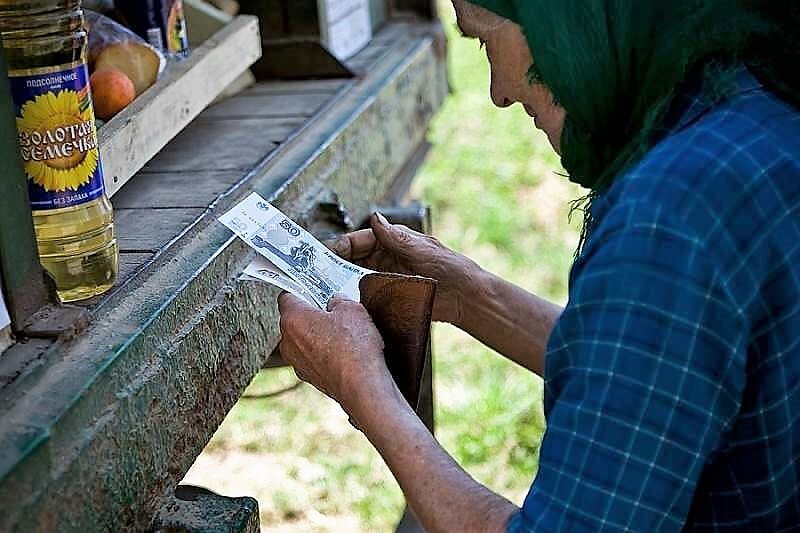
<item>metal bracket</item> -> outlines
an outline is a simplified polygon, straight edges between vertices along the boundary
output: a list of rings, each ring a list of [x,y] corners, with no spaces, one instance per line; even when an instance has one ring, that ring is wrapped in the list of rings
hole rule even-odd
[[[51,339],[60,339],[65,340],[71,338],[85,330],[90,325],[90,313],[85,309],[77,306],[53,304],[49,304],[30,316],[22,326],[21,333],[28,338]]]
[[[188,532],[195,533],[209,533],[223,531],[233,533],[258,533],[260,526],[258,503],[253,497],[228,497],[217,494],[205,488],[188,485],[179,485],[172,496],[167,498],[158,513],[151,528],[151,532],[162,533]]]
[[[339,195],[333,191],[328,191],[322,195],[317,204],[313,218],[315,225],[321,224],[335,228],[338,233],[345,231],[352,231],[357,228],[348,209],[340,199]]]

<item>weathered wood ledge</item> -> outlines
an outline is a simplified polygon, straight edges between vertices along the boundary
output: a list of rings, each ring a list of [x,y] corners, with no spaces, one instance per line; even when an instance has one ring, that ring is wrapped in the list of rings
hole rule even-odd
[[[349,230],[347,221],[361,222],[390,190],[396,177],[424,142],[429,122],[447,94],[447,80],[438,27],[390,24],[358,58],[366,74],[360,79],[294,83],[262,83],[239,96],[205,111],[114,198],[125,270],[120,285],[109,295],[91,304],[92,324],[76,337],[54,343],[40,339],[13,348],[0,365],[0,479],[0,530],[73,531],[147,529],[162,498],[172,491],[278,342],[276,290],[261,285],[236,281],[242,269],[253,257],[215,218],[251,191],[259,192],[297,220],[318,232]],[[259,103],[289,107],[302,94],[315,103],[311,114],[269,115]]]

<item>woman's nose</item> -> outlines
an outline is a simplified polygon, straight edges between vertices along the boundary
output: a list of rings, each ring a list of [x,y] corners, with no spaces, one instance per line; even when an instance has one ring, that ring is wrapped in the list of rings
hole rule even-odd
[[[513,100],[505,96],[499,96],[492,92],[492,100],[495,105],[500,108],[506,108],[512,105],[514,102]]]
[[[516,101],[510,97],[508,92],[502,84],[494,79],[493,78],[490,91],[492,100],[495,105],[500,108],[506,108],[512,105]]]

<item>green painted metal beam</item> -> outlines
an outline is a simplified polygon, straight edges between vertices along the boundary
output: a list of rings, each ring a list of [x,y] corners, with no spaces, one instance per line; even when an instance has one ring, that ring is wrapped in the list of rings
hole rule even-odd
[[[0,42],[0,266],[5,287],[5,294],[14,328],[19,330],[27,319],[48,302],[48,293],[43,272],[38,257],[24,171],[18,149],[15,116],[8,80],[7,68],[2,51],[2,40]]]
[[[424,141],[429,123],[447,94],[445,59],[431,34],[438,35],[439,27],[432,25],[396,41],[373,70],[246,176],[241,187],[222,197],[152,263],[93,310],[94,322],[80,336],[47,347],[36,359],[38,365],[0,392],[0,501],[15,501],[14,505],[0,512],[0,531],[46,530],[75,531],[147,529],[162,502],[174,489],[236,400],[279,342],[276,288],[236,280],[254,254],[214,219],[251,191],[259,192],[293,218],[313,230],[318,224],[319,203],[334,196],[354,221],[363,221],[387,193],[411,156]]]

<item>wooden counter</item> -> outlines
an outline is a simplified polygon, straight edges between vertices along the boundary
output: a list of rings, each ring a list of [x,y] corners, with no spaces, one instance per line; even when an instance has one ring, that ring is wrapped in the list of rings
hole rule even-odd
[[[262,83],[205,111],[113,197],[123,266],[117,288],[87,305],[92,318],[87,328],[69,338],[32,340],[15,346],[0,360],[0,502],[0,530],[82,531],[148,528],[163,499],[169,495],[278,342],[276,290],[264,285],[236,281],[253,254],[215,218],[253,190],[319,235],[353,229],[406,178],[419,158],[429,123],[447,94],[443,39],[438,25],[391,23],[351,63],[363,75],[355,79]]]

